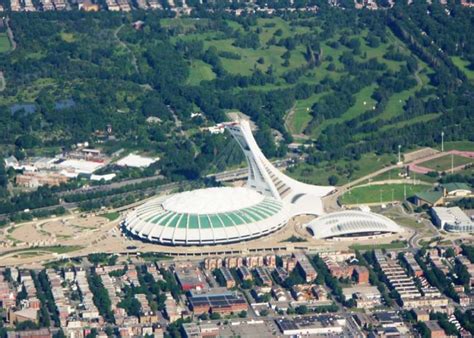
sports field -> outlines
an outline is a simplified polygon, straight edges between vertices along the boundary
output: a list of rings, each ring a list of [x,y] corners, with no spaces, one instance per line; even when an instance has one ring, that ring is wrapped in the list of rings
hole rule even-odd
[[[454,167],[454,168],[471,163],[474,163],[474,159],[456,155],[451,155],[447,154],[446,156],[441,157],[424,162],[418,164],[419,166],[424,167],[431,169],[435,171],[446,171]]]
[[[401,201],[405,199],[405,188],[406,190],[406,198],[410,197],[419,192],[427,190],[430,186],[424,185],[396,184],[386,184],[382,185],[374,185],[357,187],[353,189],[341,196],[340,201],[343,204],[364,204],[397,201]]]

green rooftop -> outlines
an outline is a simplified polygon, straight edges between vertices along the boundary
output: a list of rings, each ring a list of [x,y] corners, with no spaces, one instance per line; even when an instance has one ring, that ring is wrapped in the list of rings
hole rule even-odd
[[[453,191],[460,190],[467,190],[471,191],[472,190],[470,186],[466,183],[460,182],[452,182],[454,183],[450,183],[442,184],[442,187],[449,193]]]
[[[433,204],[440,200],[443,196],[443,192],[439,190],[427,190],[429,191],[420,192],[415,195],[415,197],[419,199],[427,202],[431,204]]]
[[[177,228],[200,229],[204,229],[228,227],[236,226],[244,224],[249,224],[269,218],[281,211],[282,207],[282,202],[269,198],[265,198],[259,203],[250,207],[224,213],[208,214],[197,214],[179,213],[162,209],[152,216],[146,216],[145,221],[165,227]]]

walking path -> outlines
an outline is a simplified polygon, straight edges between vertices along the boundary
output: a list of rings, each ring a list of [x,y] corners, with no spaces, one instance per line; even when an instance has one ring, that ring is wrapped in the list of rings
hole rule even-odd
[[[138,66],[137,59],[135,55],[128,45],[120,39],[118,35],[120,31],[125,25],[126,24],[123,24],[117,28],[114,32],[114,37],[118,42],[120,45],[121,46],[127,50],[131,56],[131,61],[136,73],[139,74],[140,74]]]
[[[9,39],[12,46],[11,52],[16,50],[17,46],[17,44],[14,38],[14,35],[10,25],[10,19],[6,17],[5,22],[7,29],[7,34]]]
[[[6,86],[6,81],[4,75],[4,74],[1,70],[0,73],[0,92],[3,92],[5,90]]]
[[[4,20],[7,30],[7,35],[9,39],[11,46],[11,48],[10,53],[16,50],[17,46],[17,44],[14,38],[13,32],[10,26],[10,20],[8,17]],[[6,79],[4,74],[3,71],[0,71],[0,92],[3,92],[6,88]]]

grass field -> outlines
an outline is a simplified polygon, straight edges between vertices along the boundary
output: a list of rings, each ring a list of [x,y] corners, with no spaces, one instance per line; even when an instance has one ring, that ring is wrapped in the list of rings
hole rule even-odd
[[[444,142],[444,150],[447,151],[453,150],[464,151],[474,151],[474,142],[468,141],[450,141],[448,142]],[[436,149],[441,150],[441,145],[439,144],[436,148]]]
[[[417,123],[426,122],[433,120],[439,117],[442,114],[435,113],[431,113],[433,114],[429,114],[418,116],[412,119],[386,125],[379,129],[380,131],[384,131],[389,129],[396,128],[398,129],[407,126]]]
[[[12,46],[7,34],[8,33],[0,33],[0,53],[4,53],[10,51]]]
[[[363,251],[374,250],[380,250],[384,249],[388,250],[393,249],[402,249],[407,247],[407,243],[404,241],[398,241],[398,240],[390,243],[382,244],[369,244],[365,245],[361,244],[354,244],[349,247],[350,249],[355,250]]]
[[[401,174],[403,170],[397,169],[392,169],[374,177],[370,180],[376,182],[376,181],[395,180],[403,179],[403,177],[399,175]],[[437,179],[436,177],[432,177],[425,175],[422,174],[416,175],[416,180],[419,181],[429,183],[434,183],[438,180]],[[407,181],[408,184],[411,181]]]
[[[75,41],[75,37],[73,33],[61,32],[60,35],[61,39],[66,42],[68,42],[70,43]]]
[[[447,155],[442,157],[430,160],[425,162],[419,163],[420,166],[435,170],[436,171],[446,171],[452,168],[452,164],[454,168],[463,165],[469,164],[474,162],[473,159],[456,155]]]
[[[316,165],[311,165],[304,163],[299,164],[287,171],[290,176],[298,180],[306,183],[324,185],[328,185],[328,179],[331,175],[335,175],[338,179],[337,185],[341,185],[347,183],[352,180],[365,176],[370,173],[386,166],[390,164],[392,160],[395,160],[395,155],[385,154],[381,156],[370,153],[362,155],[361,160],[354,160],[350,161],[346,160],[333,161],[329,162],[323,162]]]
[[[212,71],[211,66],[200,60],[194,60],[191,64],[190,70],[190,74],[187,80],[187,83],[191,85],[199,85],[201,81],[209,81],[215,79],[216,76],[214,72]]]
[[[320,94],[314,94],[307,99],[303,100],[297,100],[294,108],[294,111],[289,119],[288,118],[287,124],[291,133],[294,134],[301,134],[304,130],[312,118],[311,112],[311,108],[323,94],[319,93]]]
[[[428,186],[424,185],[396,184],[384,184],[382,185],[375,185],[355,187],[348,192],[341,196],[340,201],[343,204],[356,204],[375,203],[395,201],[401,201],[405,199],[404,192],[406,186],[406,196],[407,198],[419,192],[427,190]]]
[[[120,213],[118,212],[111,212],[109,213],[108,213],[100,215],[101,216],[107,218],[109,221],[113,221],[119,218],[120,217]]]
[[[469,80],[474,80],[474,70],[470,69],[469,66],[470,65],[469,61],[467,61],[458,56],[455,56],[451,57],[451,59],[456,66],[464,73]]]

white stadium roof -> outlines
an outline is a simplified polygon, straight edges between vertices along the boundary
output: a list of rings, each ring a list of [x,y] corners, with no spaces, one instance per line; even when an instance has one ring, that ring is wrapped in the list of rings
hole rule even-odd
[[[402,232],[402,228],[390,219],[384,216],[370,212],[356,211],[351,210],[332,213],[317,218],[307,224],[307,228],[309,228],[316,239],[327,239],[344,236],[363,236],[368,234],[387,233],[397,233]]]
[[[161,198],[154,199],[138,208],[128,215],[123,225],[131,234],[145,240],[164,244],[187,245],[194,245],[215,244],[233,242],[259,237],[274,231],[287,224],[288,218],[288,210],[285,204],[270,197],[266,197],[248,188],[222,188],[202,189]]]
[[[164,208],[179,213],[204,214],[223,213],[245,208],[260,203],[264,198],[264,196],[253,190],[245,188],[239,188],[224,187],[220,188],[199,189],[174,195],[162,203]]]

